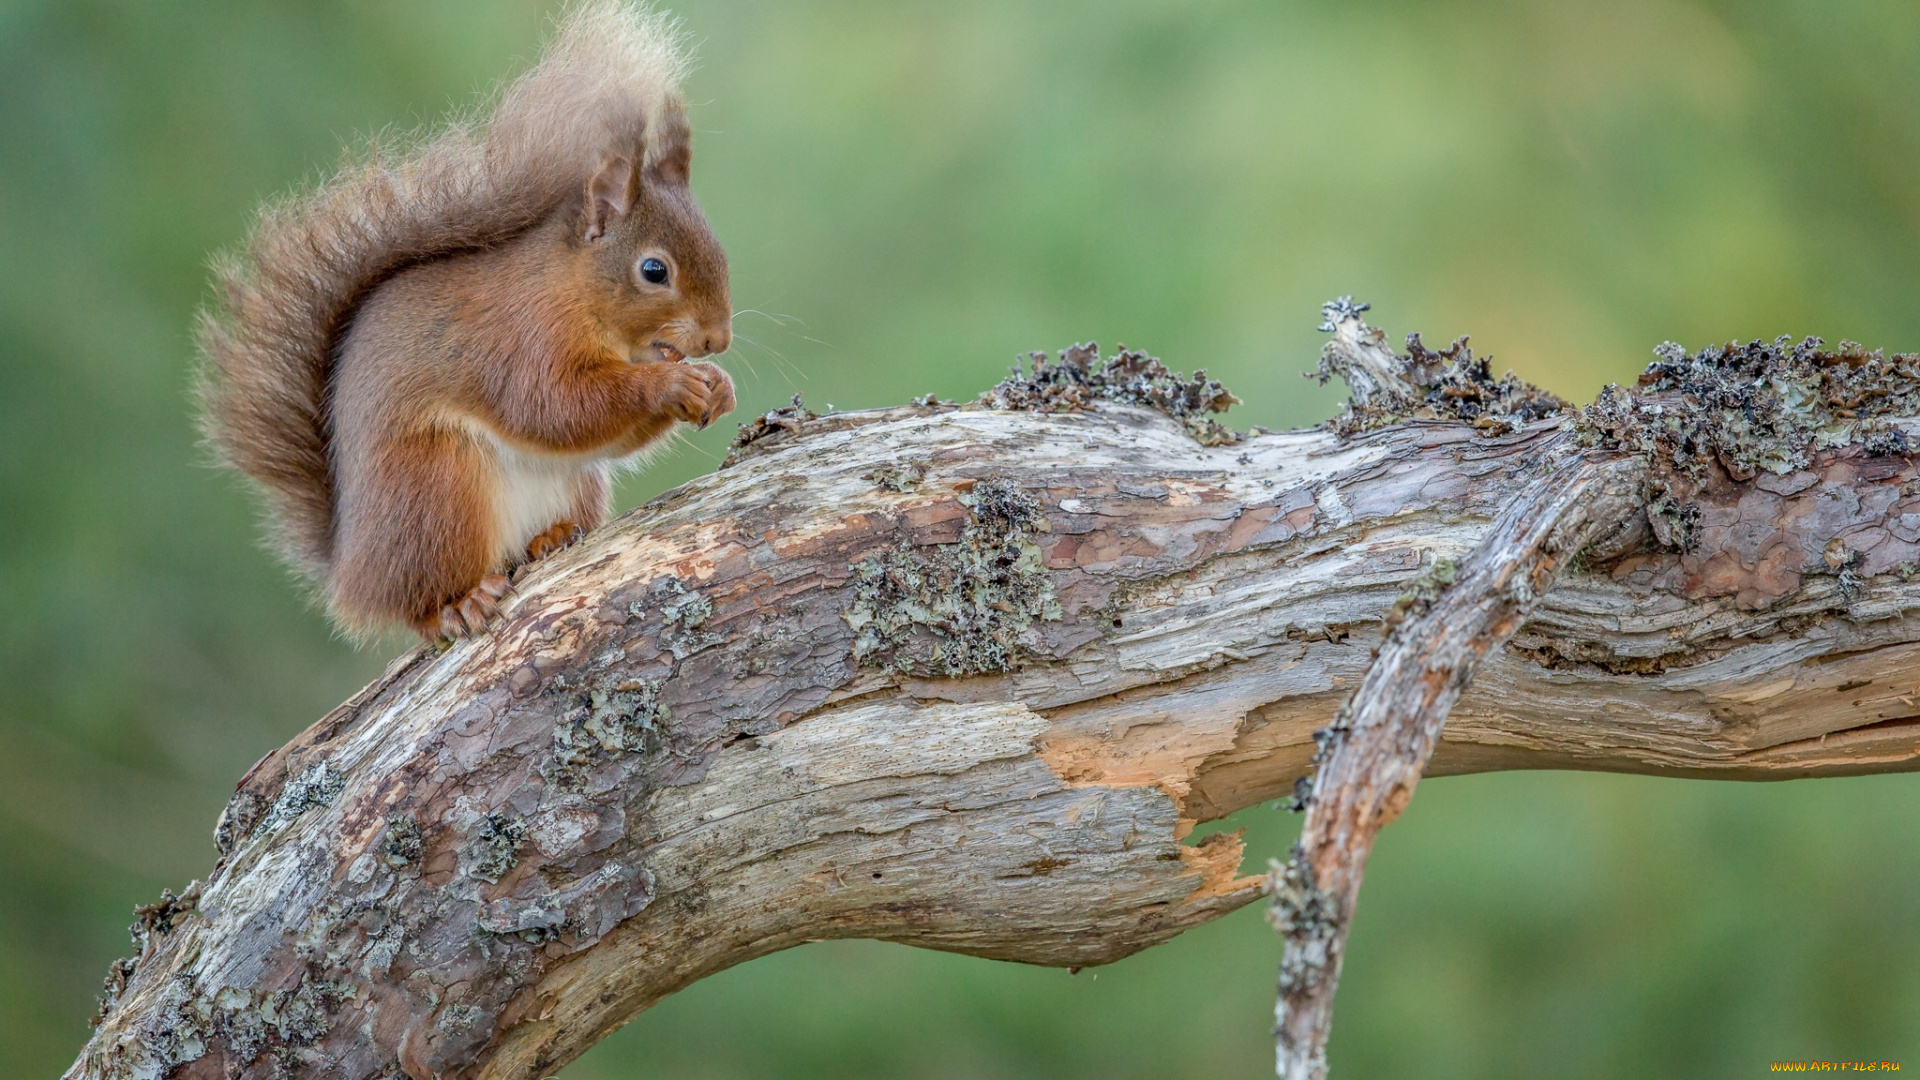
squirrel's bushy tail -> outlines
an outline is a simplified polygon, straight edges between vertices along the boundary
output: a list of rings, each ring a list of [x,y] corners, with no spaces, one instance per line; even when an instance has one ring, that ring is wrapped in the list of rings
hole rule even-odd
[[[219,298],[199,319],[201,428],[223,462],[241,470],[265,491],[272,537],[295,568],[319,578],[331,563],[334,495],[329,449],[329,399],[335,350],[358,305],[375,286],[410,265],[501,242],[537,223],[580,188],[605,156],[635,146],[665,109],[681,107],[679,84],[689,64],[676,23],[664,14],[618,0],[589,0],[568,10],[538,64],[499,91],[492,107],[396,149],[371,146],[317,188],[263,207],[244,249],[215,261]]]

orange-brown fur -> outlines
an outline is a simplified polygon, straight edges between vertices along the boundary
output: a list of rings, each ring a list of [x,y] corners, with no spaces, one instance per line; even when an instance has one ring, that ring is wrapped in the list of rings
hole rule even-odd
[[[331,605],[350,626],[399,617],[429,636],[446,630],[441,612],[465,599],[483,577],[525,557],[533,540],[563,521],[591,530],[606,518],[606,462],[639,451],[680,421],[704,424],[733,406],[731,383],[717,367],[647,355],[655,341],[693,358],[724,349],[729,338],[725,261],[684,188],[642,176],[632,204],[597,241],[587,241],[587,197],[496,250],[458,256],[415,267],[380,286],[360,308],[340,348],[331,405],[336,506],[335,552],[328,583]],[[495,527],[500,445],[574,475],[570,507],[529,535],[504,535]],[[655,251],[670,262],[669,288],[643,288],[634,270],[638,260]],[[633,171],[623,159],[609,165],[616,174]]]
[[[606,518],[611,463],[661,438],[677,420],[704,425],[734,406],[732,384],[716,365],[690,360],[723,351],[730,340],[726,261],[688,187],[689,133],[676,83],[682,62],[660,17],[604,0],[569,14],[545,60],[506,91],[484,131],[459,125],[407,155],[359,164],[310,195],[265,213],[244,260],[225,267],[226,317],[204,320],[206,428],[222,455],[265,488],[283,550],[322,584],[331,611],[346,627],[363,633],[399,619],[426,636],[464,636],[484,628],[508,590],[503,571],[562,546]],[[643,280],[638,267],[649,256],[668,264],[665,284]]]

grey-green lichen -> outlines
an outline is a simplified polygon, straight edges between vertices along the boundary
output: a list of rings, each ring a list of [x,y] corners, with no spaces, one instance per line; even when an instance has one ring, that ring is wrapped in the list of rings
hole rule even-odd
[[[1286,940],[1278,981],[1280,995],[1284,998],[1312,987],[1323,978],[1332,961],[1340,918],[1339,898],[1319,888],[1304,852],[1297,843],[1286,863],[1273,859],[1262,886],[1270,899],[1267,917],[1271,926]]]
[[[145,953],[151,939],[168,935],[188,916],[197,910],[202,888],[201,882],[194,880],[178,896],[171,889],[163,889],[161,899],[153,904],[135,906],[136,921],[129,928],[129,933],[137,947]]]
[[[1407,619],[1425,613],[1441,595],[1457,578],[1458,568],[1453,559],[1442,557],[1434,560],[1426,570],[1409,582],[1407,588],[1397,595],[1385,619],[1387,632],[1391,632]]]
[[[920,547],[905,543],[853,563],[854,601],[842,617],[854,632],[853,657],[857,663],[913,674],[954,676],[1012,670],[1037,642],[1036,622],[1060,619],[1062,612],[1033,534],[1051,531],[1035,499],[1013,483],[998,478],[981,481],[959,499],[969,515],[958,543]]]
[[[107,1019],[118,1004],[137,968],[136,960],[129,958],[119,958],[112,962],[108,973],[103,981],[102,990],[97,999],[97,1008],[95,1014],[89,1021],[90,1025],[97,1027]]]
[[[1289,795],[1280,800],[1279,806],[1291,813],[1302,813],[1313,804],[1313,778],[1310,774],[1295,777],[1291,787]]]
[[[1465,335],[1439,351],[1428,349],[1417,332],[1406,335],[1406,354],[1397,354],[1396,384],[1376,387],[1363,403],[1349,402],[1340,416],[1328,423],[1337,434],[1347,436],[1413,419],[1442,420],[1468,424],[1486,436],[1515,434],[1530,423],[1566,413],[1572,407],[1563,399],[1508,372],[1496,380],[1491,374],[1490,357],[1474,357]],[[1334,341],[1326,344],[1316,371],[1307,375],[1323,385],[1337,377],[1348,380],[1348,363]],[[1323,304],[1323,331],[1332,332],[1341,319],[1356,318],[1370,306],[1345,297]]]
[[[656,881],[652,872],[644,867],[629,866],[610,860],[589,874],[532,899],[508,898],[494,900],[482,909],[475,924],[481,932],[498,936],[512,935],[530,944],[541,945],[570,933],[596,941],[621,922],[647,907],[655,897]]]
[[[460,1003],[446,1006],[435,1019],[435,1026],[444,1031],[450,1032],[461,1032],[477,1025],[487,1019],[482,1009],[470,1004]]]
[[[1887,419],[1920,414],[1920,355],[1901,354],[1890,357],[1848,341],[1826,351],[1820,338],[1810,337],[1796,343],[1786,335],[1773,341],[1711,346],[1693,354],[1671,342],[1661,345],[1633,392],[1610,386],[1578,418],[1574,431],[1583,446],[1644,454],[1654,465],[1701,479],[1715,463],[1735,480],[1748,480],[1762,471],[1782,475],[1807,467],[1816,452],[1856,444],[1873,456],[1908,452],[1906,436]]]
[[[562,766],[578,768],[599,760],[627,753],[645,753],[649,740],[670,717],[670,708],[659,701],[660,683],[652,680],[618,679],[587,691],[585,703],[569,712],[553,731],[553,753],[556,762]]]
[[[483,816],[461,851],[471,877],[495,883],[512,869],[518,858],[518,852],[527,835],[527,824],[524,817],[517,815],[510,816],[496,812]]]
[[[323,975],[348,977],[376,981],[386,976],[407,942],[406,920],[396,908],[382,899],[330,897],[309,915],[306,926],[292,942],[294,956],[307,964],[308,979],[318,979]]]
[[[138,958],[122,958],[114,961],[104,981],[95,1016],[89,1022],[96,1027],[103,1022],[117,1005],[138,967],[138,959],[146,957],[161,939],[172,933],[189,916],[197,910],[203,884],[196,879],[178,894],[169,889],[163,890],[159,902],[134,907],[135,921],[127,928]]]
[[[175,973],[166,983],[133,1040],[115,1045],[88,1064],[104,1080],[152,1080],[205,1056],[216,1039],[223,1043],[228,1064],[245,1066],[271,1054],[283,1075],[293,1075],[299,1066],[324,1064],[303,1061],[300,1050],[324,1039],[339,1008],[358,997],[354,985],[307,975],[296,986],[276,992],[251,991],[228,987],[208,992],[188,973]]]
[[[1866,583],[1857,571],[1863,560],[1863,553],[1850,548],[1846,541],[1839,537],[1835,537],[1826,544],[1822,554],[1822,561],[1826,568],[1836,576],[1838,587],[1843,598],[1851,599]]]
[[[345,773],[335,769],[327,761],[319,761],[286,782],[280,794],[256,828],[255,832],[270,832],[311,809],[329,806],[345,787]]]
[[[265,803],[261,796],[250,788],[242,787],[236,791],[223,809],[214,832],[215,849],[223,856],[230,853],[240,841],[251,834],[265,808]]]
[[[1678,499],[1662,480],[1650,476],[1643,498],[1649,524],[1656,539],[1667,548],[1683,553],[1691,553],[1696,549],[1701,511],[1698,505]]]
[[[1762,472],[1784,475],[1808,467],[1817,452],[1858,444],[1868,455],[1905,454],[1909,449],[1905,434],[1889,420],[1920,413],[1920,358],[1908,353],[1888,357],[1849,341],[1827,351],[1819,338],[1773,340],[1711,346],[1692,354],[1676,343],[1664,343],[1632,391],[1609,385],[1574,421],[1574,436],[1581,447],[1641,454],[1650,464],[1643,500],[1654,537],[1665,547],[1683,552],[1694,550],[1700,510],[1674,493],[1673,477],[1702,482],[1715,467],[1735,481],[1748,481]],[[1844,589],[1852,583],[1845,566],[1839,570]]]
[[[387,832],[381,847],[382,860],[390,867],[397,868],[417,862],[423,853],[423,837],[421,828],[414,820],[404,815],[392,815],[387,820]]]
[[[1086,411],[1099,399],[1153,408],[1175,418],[1203,445],[1230,445],[1243,437],[1211,417],[1241,402],[1217,381],[1208,379],[1203,370],[1196,370],[1190,378],[1173,371],[1152,355],[1118,346],[1119,351],[1100,364],[1098,343],[1088,342],[1063,350],[1055,363],[1042,352],[1030,353],[1025,373],[1016,363],[1010,376],[982,395],[979,403],[988,407],[1052,413]]]
[[[922,463],[909,462],[901,465],[888,465],[877,467],[861,477],[883,490],[902,493],[909,493],[917,490],[925,478],[926,470]]]
[[[1338,708],[1333,719],[1327,726],[1315,730],[1312,736],[1317,748],[1309,761],[1316,768],[1329,760],[1334,752],[1352,733],[1352,715],[1351,702],[1347,701]]]
[[[678,661],[721,642],[723,638],[703,628],[715,610],[710,600],[675,577],[666,577],[656,582],[650,590],[650,598],[661,607],[662,617],[661,642]]]

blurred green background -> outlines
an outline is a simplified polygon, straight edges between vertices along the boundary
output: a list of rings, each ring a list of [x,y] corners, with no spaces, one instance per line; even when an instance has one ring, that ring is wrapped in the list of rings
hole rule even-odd
[[[1920,330],[1920,9],[1909,0],[1517,2],[1110,0],[888,4],[863,0],[684,0],[704,64],[693,80],[697,188],[733,260],[741,339],[729,358],[747,415],[792,395],[845,409],[978,393],[1024,350],[1116,339],[1221,377],[1245,399],[1237,424],[1310,424],[1338,399],[1298,378],[1316,360],[1318,302],[1349,291],[1375,303],[1376,323],[1442,341],[1462,332],[1518,372],[1577,400],[1635,374],[1655,344],[1809,332],[1913,350]],[[206,296],[205,256],[238,240],[257,201],[320,174],[357,135],[429,121],[535,53],[550,10],[532,1],[0,0],[0,1074],[51,1077],[71,1060],[132,906],[208,871],[213,819],[242,771],[378,671],[398,642],[358,653],[335,638],[258,546],[252,508],[234,479],[204,467],[188,418],[189,317]],[[1429,784],[1372,858],[1331,1050],[1338,1077],[1749,1076],[1775,1058],[1892,1059],[1920,1066],[1920,780],[1895,777],[1753,786],[1570,774],[1447,779]],[[721,974],[645,1014],[563,1077],[1215,1077],[1264,1075],[1276,941],[1251,909],[1124,963],[1077,976],[861,942],[808,946]],[[704,432],[622,492],[626,505],[713,467],[728,432]],[[1255,869],[1288,844],[1298,822],[1270,807],[1245,812]]]

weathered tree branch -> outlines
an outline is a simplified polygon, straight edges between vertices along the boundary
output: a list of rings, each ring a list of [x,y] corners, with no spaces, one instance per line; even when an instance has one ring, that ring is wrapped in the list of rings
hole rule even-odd
[[[1626,511],[1620,532],[1563,571],[1588,529],[1555,511],[1613,452],[1578,458],[1529,497],[1566,437],[1554,420],[1495,435],[1462,423],[1417,420],[1344,436],[1321,430],[1256,435],[1231,446],[1148,408],[1106,404],[1063,415],[931,405],[818,418],[771,416],[737,463],[658,499],[524,574],[507,623],[445,653],[421,648],[250,773],[221,819],[221,860],[203,886],[142,912],[142,955],[113,982],[101,1025],[68,1077],[257,1076],[541,1078],[642,1009],[704,975],[808,939],[864,936],[1039,964],[1100,964],[1167,939],[1259,896],[1231,834],[1183,845],[1192,826],[1294,790],[1324,729],[1365,676],[1397,598],[1437,566],[1486,546],[1502,510],[1535,600],[1512,588],[1475,619],[1479,672],[1454,705],[1425,773],[1568,767],[1749,779],[1909,770],[1920,754],[1913,676],[1920,602],[1920,472],[1906,456],[1830,447],[1789,473],[1736,482],[1724,471],[1664,494],[1685,501],[1686,552],[1649,538],[1674,525]],[[1308,837],[1371,834],[1410,794],[1414,774],[1382,772],[1316,808]],[[1448,594],[1385,650],[1417,660]],[[1355,718],[1405,700],[1391,678]],[[1426,691],[1429,743],[1450,689]]]
[[[1415,585],[1409,603],[1417,612],[1392,630],[1349,705],[1322,734],[1324,761],[1314,777],[1306,821],[1294,858],[1277,871],[1268,889],[1276,896],[1275,920],[1288,942],[1280,978],[1275,1031],[1279,1075],[1290,1080],[1320,1080],[1327,1072],[1325,1049],[1347,932],[1374,837],[1406,809],[1450,712],[1485,656],[1507,643],[1572,558],[1637,511],[1641,468],[1630,458],[1581,459],[1568,455],[1550,459],[1563,466],[1539,484],[1520,493],[1458,567],[1445,562]]]
[[[1270,917],[1287,942],[1279,979],[1275,1027],[1277,1074],[1287,1080],[1321,1080],[1327,1073],[1326,1047],[1346,939],[1368,856],[1378,831],[1404,812],[1453,707],[1486,655],[1506,645],[1573,559],[1598,542],[1634,537],[1627,525],[1639,511],[1647,463],[1632,454],[1583,456],[1564,447],[1545,458],[1545,478],[1518,493],[1461,563],[1443,560],[1414,583],[1387,618],[1387,637],[1351,701],[1328,727],[1316,732],[1319,748],[1302,835],[1289,862],[1275,866],[1266,886],[1274,898]],[[1395,370],[1401,365],[1348,302],[1329,305],[1328,362],[1343,373],[1353,391],[1351,408],[1366,409],[1384,398],[1409,406],[1423,395]]]

